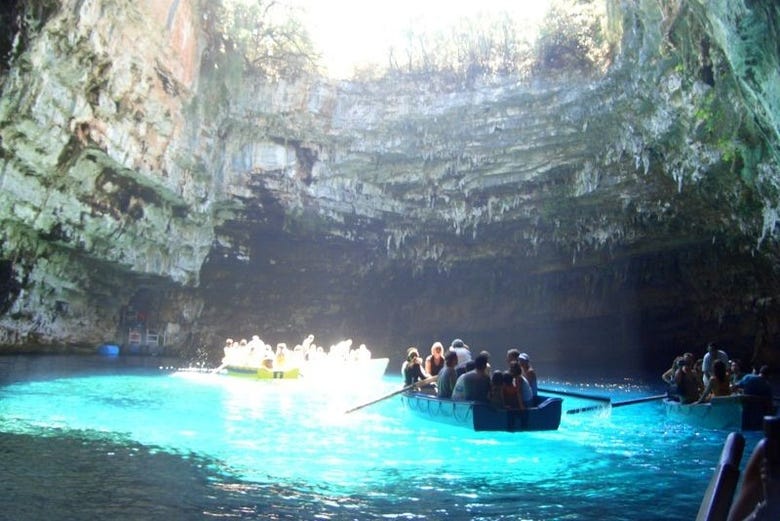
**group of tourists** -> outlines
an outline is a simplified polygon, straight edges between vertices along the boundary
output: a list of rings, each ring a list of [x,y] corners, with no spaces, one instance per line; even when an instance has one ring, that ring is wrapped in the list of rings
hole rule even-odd
[[[371,353],[364,343],[354,349],[352,339],[346,339],[333,344],[327,349],[323,346],[314,344],[314,335],[310,334],[299,344],[290,349],[286,343],[277,343],[275,347],[262,341],[258,335],[254,335],[251,340],[242,339],[237,341],[227,337],[224,347],[223,365],[228,366],[247,368],[265,368],[278,371],[302,366],[305,362],[314,362],[327,360],[344,362],[352,360],[359,361],[371,359]]]
[[[747,374],[742,373],[739,361],[730,359],[728,354],[710,341],[703,358],[696,360],[691,352],[675,357],[671,368],[662,374],[662,378],[669,386],[669,396],[683,403],[704,403],[715,397],[729,396],[733,394],[745,394],[772,399],[772,388],[769,382],[769,367],[764,365]]]
[[[529,355],[513,348],[508,350],[506,356],[506,368],[502,370],[491,370],[490,354],[485,350],[473,357],[469,346],[456,337],[451,343],[446,352],[442,343],[437,341],[431,345],[430,354],[423,359],[416,347],[409,347],[401,369],[406,388],[417,385],[441,398],[447,398],[457,401],[476,401],[490,403],[496,407],[523,410],[534,406],[538,394],[537,375],[531,364]]]

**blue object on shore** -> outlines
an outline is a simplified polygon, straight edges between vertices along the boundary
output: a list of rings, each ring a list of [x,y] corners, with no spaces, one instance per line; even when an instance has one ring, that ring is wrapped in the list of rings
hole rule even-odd
[[[98,349],[98,354],[105,356],[118,356],[120,351],[119,345],[109,344],[102,344]]]

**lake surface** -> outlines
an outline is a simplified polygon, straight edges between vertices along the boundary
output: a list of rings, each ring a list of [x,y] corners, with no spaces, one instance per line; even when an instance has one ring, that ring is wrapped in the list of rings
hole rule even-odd
[[[400,375],[389,375],[374,384],[296,380],[257,381],[178,368],[163,360],[127,357],[0,356],[0,520],[280,519],[603,520],[693,520],[718,460],[727,432],[703,430],[667,421],[659,401],[579,414],[564,414],[558,431],[530,433],[477,433],[416,418],[394,397],[347,415],[346,410],[401,388]],[[615,401],[656,394],[660,389],[628,378],[584,386],[575,382],[542,378],[542,386],[609,396]],[[596,402],[564,397],[563,410],[592,405]],[[745,461],[762,434],[746,433]]]

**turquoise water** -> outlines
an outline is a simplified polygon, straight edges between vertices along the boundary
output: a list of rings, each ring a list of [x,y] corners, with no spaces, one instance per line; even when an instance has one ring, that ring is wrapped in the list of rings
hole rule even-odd
[[[531,433],[479,433],[418,419],[403,409],[397,396],[347,415],[347,409],[399,389],[401,378],[394,374],[373,385],[295,381],[257,381],[151,365],[130,365],[118,360],[43,358],[6,359],[0,396],[0,455],[3,461],[0,519],[53,519],[96,519],[354,519],[619,520],[693,519],[719,457],[727,432],[701,430],[667,421],[659,401],[595,412],[563,415],[559,431]],[[657,393],[659,389],[624,380],[584,388],[586,392],[610,396],[616,401]],[[576,383],[547,380],[544,386],[582,390]],[[565,397],[564,410],[595,403]],[[747,432],[746,455],[761,435]]]

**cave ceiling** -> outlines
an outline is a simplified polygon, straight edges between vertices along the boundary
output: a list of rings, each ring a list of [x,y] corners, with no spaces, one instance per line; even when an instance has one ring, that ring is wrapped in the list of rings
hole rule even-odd
[[[63,8],[44,13],[4,73],[0,103],[0,217],[5,225],[0,241],[0,343],[12,350],[127,342],[127,331],[138,321],[163,333],[171,353],[218,357],[223,338],[261,336],[265,341],[295,343],[313,332],[324,344],[350,337],[395,357],[408,346],[463,337],[499,356],[507,347],[522,346],[549,363],[568,357],[572,348],[595,363],[607,348],[619,361],[645,363],[717,339],[747,361],[776,357],[768,345],[779,336],[777,225],[779,184],[778,7],[769,1],[719,4],[640,1],[631,6],[608,1],[613,52],[605,67],[595,70],[538,70],[525,77],[481,78],[463,85],[421,76],[393,76],[374,81],[266,80],[222,68],[205,51],[197,1],[182,1],[164,10],[148,2],[63,2]],[[161,27],[140,46],[129,45],[156,23]]]

